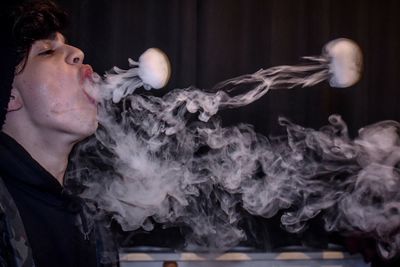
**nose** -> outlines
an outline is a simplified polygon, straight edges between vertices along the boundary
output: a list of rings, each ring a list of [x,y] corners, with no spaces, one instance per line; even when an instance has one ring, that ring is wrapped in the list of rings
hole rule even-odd
[[[68,64],[74,65],[81,64],[83,63],[84,55],[83,51],[76,47],[72,46],[68,46],[68,52],[66,60]]]

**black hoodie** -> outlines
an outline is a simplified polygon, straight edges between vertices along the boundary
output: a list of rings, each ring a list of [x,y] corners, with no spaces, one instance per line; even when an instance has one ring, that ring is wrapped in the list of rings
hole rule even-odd
[[[17,207],[23,223],[32,251],[33,258],[37,267],[77,267],[82,266],[86,267],[97,266],[96,246],[95,242],[94,231],[89,231],[85,224],[86,221],[82,211],[82,204],[79,198],[66,194],[58,181],[37,162],[32,158],[26,150],[13,139],[0,131],[0,176],[3,180]]]

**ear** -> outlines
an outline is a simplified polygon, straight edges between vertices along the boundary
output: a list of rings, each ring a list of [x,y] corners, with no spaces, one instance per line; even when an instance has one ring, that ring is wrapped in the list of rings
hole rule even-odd
[[[7,112],[14,111],[21,109],[23,105],[23,101],[21,96],[18,90],[14,88],[12,88],[11,93],[10,99],[8,105]]]

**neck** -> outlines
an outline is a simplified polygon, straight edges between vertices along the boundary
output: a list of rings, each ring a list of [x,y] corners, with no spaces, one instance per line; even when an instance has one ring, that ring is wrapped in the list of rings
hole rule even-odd
[[[34,159],[45,169],[56,178],[59,183],[63,186],[65,172],[67,168],[69,155],[74,145],[74,143],[67,140],[63,140],[60,136],[52,136],[48,134],[36,134],[31,132],[27,135],[20,131],[13,131],[3,128],[3,131],[17,141],[31,156]]]

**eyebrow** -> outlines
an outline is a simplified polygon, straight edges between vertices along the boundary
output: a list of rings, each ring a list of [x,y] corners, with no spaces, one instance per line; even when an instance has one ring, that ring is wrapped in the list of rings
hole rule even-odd
[[[61,36],[60,41],[66,44],[68,44],[68,42],[66,38],[63,34],[56,32],[52,33],[46,38],[46,39],[50,40],[55,41],[59,38],[56,37],[60,36],[60,38]]]
[[[64,44],[68,44],[66,37],[62,34],[57,32],[53,32],[55,33],[52,33],[46,37],[45,38],[36,40],[32,45],[32,48],[34,45],[43,44],[47,46],[52,46],[53,41],[54,42],[58,42],[58,41]]]

